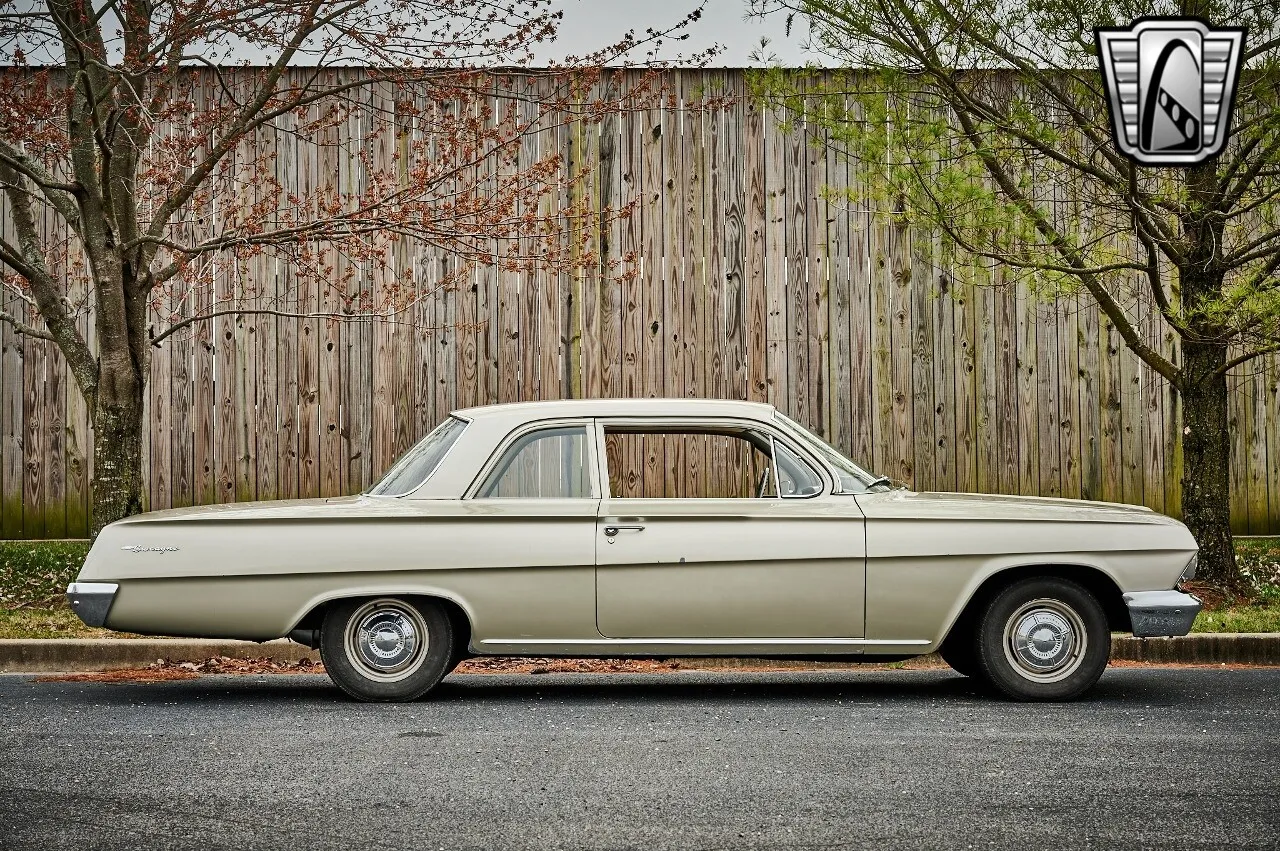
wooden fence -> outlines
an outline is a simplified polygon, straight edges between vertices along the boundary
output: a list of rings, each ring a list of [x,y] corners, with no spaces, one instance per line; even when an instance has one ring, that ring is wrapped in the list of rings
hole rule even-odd
[[[532,155],[558,148],[573,164],[594,163],[593,191],[608,204],[640,199],[635,214],[601,236],[611,257],[637,253],[640,272],[634,279],[479,271],[466,285],[427,297],[395,322],[346,322],[266,316],[220,317],[170,339],[153,353],[145,465],[149,508],[359,492],[452,408],[492,402],[577,396],[731,397],[767,401],[821,433],[865,467],[926,489],[1037,494],[1141,503],[1176,516],[1180,504],[1177,400],[1167,384],[1127,351],[1110,323],[1082,299],[1045,303],[1022,286],[956,287],[932,237],[905,231],[874,211],[852,209],[821,190],[867,179],[861,170],[780,127],[746,98],[742,71],[672,71],[671,87],[689,97],[711,90],[739,98],[722,109],[701,113],[676,104],[591,124],[553,128],[526,141]],[[85,407],[52,344],[20,338],[0,322],[0,533],[4,538],[81,536],[87,531],[92,437]],[[1231,375],[1233,523],[1238,532],[1280,533],[1280,385],[1273,361]],[[1176,342],[1151,309],[1131,301],[1147,339],[1169,354]],[[433,248],[409,247],[402,259],[417,269],[443,269],[450,259]],[[321,292],[300,292],[299,311],[333,309]],[[297,168],[320,168],[299,146]]]

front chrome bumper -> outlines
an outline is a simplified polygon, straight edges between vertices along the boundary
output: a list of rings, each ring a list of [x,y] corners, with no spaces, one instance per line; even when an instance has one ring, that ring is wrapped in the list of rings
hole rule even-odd
[[[116,583],[73,582],[68,585],[66,594],[71,607],[86,625],[94,627],[103,627],[119,587]]]
[[[1183,636],[1189,633],[1193,623],[1202,606],[1200,600],[1191,595],[1174,590],[1124,593],[1123,599],[1129,610],[1133,636],[1138,637]]]

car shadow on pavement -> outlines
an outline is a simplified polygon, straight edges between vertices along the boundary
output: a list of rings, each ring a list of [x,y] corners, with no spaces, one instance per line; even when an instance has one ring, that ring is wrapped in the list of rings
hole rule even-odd
[[[977,680],[942,670],[858,671],[829,672],[762,672],[688,671],[648,674],[555,673],[502,675],[490,674],[451,674],[418,704],[527,705],[530,700],[556,700],[580,704],[630,702],[713,702],[727,700],[778,703],[845,700],[906,703],[939,701],[1007,703]],[[79,682],[45,683],[27,680],[35,688],[54,688],[70,699],[82,694],[98,703],[141,704],[192,701],[207,706],[228,703],[315,705],[355,703],[322,675],[212,675],[195,679],[164,682]],[[1079,703],[1199,702],[1205,695],[1173,688],[1160,670],[1112,669]]]
[[[665,674],[550,674],[513,676],[457,675],[447,678],[426,700],[439,701],[525,702],[535,695],[544,698],[560,698],[576,702],[632,700],[705,701],[727,699],[793,702],[854,697],[863,699],[932,700],[941,697],[978,697],[983,695],[975,681],[950,673],[908,671],[870,674],[855,672],[824,673],[804,672],[685,672]]]
[[[639,701],[710,701],[730,699],[785,703],[843,699],[864,701],[931,702],[942,700],[1010,703],[980,681],[948,671],[921,671],[917,670],[860,672],[855,670],[836,672],[748,672],[684,672],[674,674],[606,675],[547,674],[514,676],[458,675],[449,677],[424,700],[499,703],[526,703],[531,697],[571,700],[575,702],[634,700]],[[1095,687],[1076,703],[1145,702],[1170,699],[1170,684],[1155,672],[1129,670],[1123,673],[1107,672]],[[1199,695],[1186,695],[1192,701]]]

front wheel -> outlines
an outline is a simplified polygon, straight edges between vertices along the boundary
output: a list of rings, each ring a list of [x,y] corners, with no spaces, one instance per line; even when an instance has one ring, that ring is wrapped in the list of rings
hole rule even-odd
[[[983,677],[1002,694],[1021,701],[1059,701],[1075,699],[1094,685],[1105,669],[1110,655],[1110,632],[1106,616],[1095,596],[1078,584],[1064,579],[1043,577],[1021,580],[995,595],[977,621],[976,664]]]
[[[320,654],[327,672],[336,685],[352,697],[364,701],[410,701],[422,696],[436,686],[449,671],[454,652],[451,621],[438,605],[391,597],[371,599],[339,601],[330,606],[324,617],[320,640]]]

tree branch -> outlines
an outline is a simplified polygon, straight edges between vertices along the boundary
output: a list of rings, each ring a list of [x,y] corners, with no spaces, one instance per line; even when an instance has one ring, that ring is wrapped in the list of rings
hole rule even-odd
[[[17,333],[39,339],[56,342],[55,338],[49,332],[35,328],[23,322],[5,310],[0,309],[0,320],[8,324],[14,328]]]

